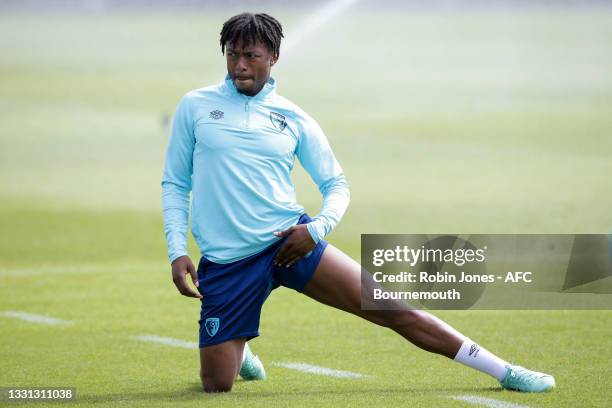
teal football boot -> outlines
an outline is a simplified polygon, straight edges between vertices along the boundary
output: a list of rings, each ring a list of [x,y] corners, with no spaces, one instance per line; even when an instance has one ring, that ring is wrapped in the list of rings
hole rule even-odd
[[[245,343],[243,355],[243,359],[239,374],[243,379],[247,381],[258,380],[264,380],[266,376],[265,370],[258,356],[254,355],[250,349],[248,343]]]
[[[546,392],[552,390],[555,386],[555,380],[553,376],[543,373],[532,371],[520,366],[514,365],[506,365],[506,376],[499,382],[504,389],[525,392]]]

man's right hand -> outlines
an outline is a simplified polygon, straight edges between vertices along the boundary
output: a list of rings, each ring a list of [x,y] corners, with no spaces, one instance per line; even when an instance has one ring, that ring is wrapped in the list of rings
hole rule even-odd
[[[174,260],[171,265],[172,269],[172,279],[178,290],[184,296],[202,299],[202,295],[189,286],[187,280],[187,275],[190,275],[192,281],[197,288],[199,285],[195,268],[189,256],[185,255]]]

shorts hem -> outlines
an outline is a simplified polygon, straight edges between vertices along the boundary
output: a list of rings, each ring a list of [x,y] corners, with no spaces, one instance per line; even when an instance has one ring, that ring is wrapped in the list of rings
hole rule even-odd
[[[248,341],[259,336],[259,331],[249,332],[243,334],[241,333],[235,335],[231,335],[227,337],[217,338],[209,341],[205,344],[199,341],[199,348],[204,348],[210,346],[216,345],[221,343],[235,339],[244,338]]]
[[[311,281],[314,274],[319,265],[324,252],[328,246],[328,242],[323,240],[319,241],[322,242],[322,247],[320,253],[318,254],[318,258],[316,264],[312,269],[312,271],[308,277],[300,288],[296,288],[293,290],[295,290],[299,293],[303,293],[304,290],[310,281]]]

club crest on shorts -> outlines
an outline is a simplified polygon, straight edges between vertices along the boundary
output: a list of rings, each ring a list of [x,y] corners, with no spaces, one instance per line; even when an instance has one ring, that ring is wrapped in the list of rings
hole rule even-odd
[[[205,329],[209,336],[213,337],[218,331],[220,325],[219,318],[214,317],[216,318],[207,318],[205,321]]]
[[[282,115],[276,112],[270,112],[270,119],[272,123],[275,128],[282,132],[285,128],[286,128],[287,124],[285,116]]]

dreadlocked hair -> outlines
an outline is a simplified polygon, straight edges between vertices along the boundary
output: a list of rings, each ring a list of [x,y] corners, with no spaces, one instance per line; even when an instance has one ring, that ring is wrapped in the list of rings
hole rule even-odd
[[[240,43],[244,46],[254,44],[259,41],[266,45],[273,55],[278,56],[280,51],[280,44],[283,37],[282,28],[281,24],[274,18],[267,14],[263,13],[251,14],[253,13],[243,13],[232,17],[224,23],[220,35],[221,35],[220,42],[222,53],[225,54],[225,47],[228,42],[232,44]]]

